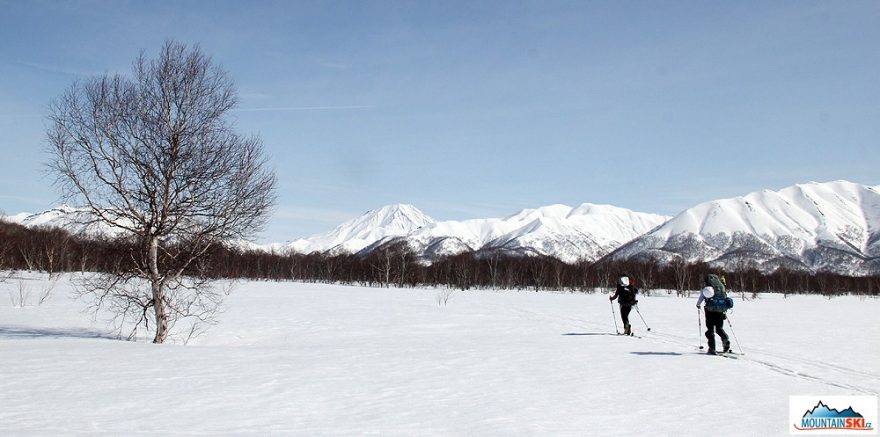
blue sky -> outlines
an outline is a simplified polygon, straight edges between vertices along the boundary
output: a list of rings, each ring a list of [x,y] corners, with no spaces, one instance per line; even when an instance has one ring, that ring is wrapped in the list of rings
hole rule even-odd
[[[412,203],[437,220],[507,216],[523,208],[554,204],[606,203],[641,211],[673,215],[700,202],[805,182],[845,179],[870,185],[880,184],[880,1],[689,2],[685,1],[500,1],[496,2],[318,1],[0,1],[0,209],[8,214],[39,211],[58,204],[58,196],[43,168],[45,117],[48,103],[76,80],[106,72],[126,72],[141,49],[153,57],[166,39],[198,44],[225,68],[238,87],[241,102],[234,115],[239,132],[259,134],[279,177],[279,205],[259,242],[282,241],[326,231],[345,220],[390,203]]]

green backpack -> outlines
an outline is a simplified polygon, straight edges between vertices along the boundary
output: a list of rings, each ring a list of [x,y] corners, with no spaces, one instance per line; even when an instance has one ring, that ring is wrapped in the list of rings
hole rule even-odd
[[[726,289],[719,277],[715,274],[708,274],[706,280],[706,284],[712,287],[714,291],[714,295],[706,300],[706,311],[713,312],[723,313],[725,312],[733,307],[733,300],[726,295]]]

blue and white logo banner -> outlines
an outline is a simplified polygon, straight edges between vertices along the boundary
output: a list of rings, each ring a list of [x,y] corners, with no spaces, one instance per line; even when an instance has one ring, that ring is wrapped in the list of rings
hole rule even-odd
[[[793,435],[877,435],[878,400],[876,396],[789,396],[789,432]]]

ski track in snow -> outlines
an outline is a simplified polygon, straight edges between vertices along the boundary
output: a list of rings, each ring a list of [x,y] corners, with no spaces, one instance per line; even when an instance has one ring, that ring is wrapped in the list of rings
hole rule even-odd
[[[872,382],[880,383],[880,375],[874,373],[826,363],[801,357],[796,357],[770,353],[757,349],[750,349],[744,354],[737,354],[735,358],[750,364],[759,366],[771,371],[792,377],[870,395],[880,395],[877,391],[872,390],[823,377],[815,376],[795,368],[798,364],[803,367],[812,367],[850,376],[868,377]],[[672,334],[658,332],[653,329],[642,334],[636,338],[678,346],[683,351],[700,350],[692,344],[692,340]],[[584,325],[590,329],[605,328],[598,323],[588,323],[581,319],[566,317],[552,318],[533,311],[514,309],[517,313],[525,315],[530,319],[543,321],[562,327],[569,327],[573,324]],[[733,346],[736,347],[736,341],[730,333],[730,325],[725,325]],[[630,320],[636,330],[632,315],[639,316],[634,310],[630,316]],[[768,361],[768,359],[782,360],[783,363]],[[762,359],[755,358],[755,356],[766,357]],[[559,324],[558,320],[567,321]]]
[[[837,373],[867,377],[874,382],[880,381],[880,376],[873,373],[852,369],[846,367],[831,365],[800,357],[785,356],[778,354],[772,354],[758,350],[749,349],[741,353],[736,354],[736,358],[744,361],[787,376],[819,383],[865,394],[876,395],[880,394],[875,391],[824,377],[814,376],[802,370],[798,370],[794,367],[813,367]],[[646,338],[686,347],[686,343],[682,339],[670,334],[651,332],[660,337],[652,338],[649,334]],[[783,363],[770,361],[766,358],[761,359],[755,356],[775,358]],[[736,341],[731,338],[734,349],[736,346]],[[699,350],[698,348],[691,346],[691,350]]]
[[[880,392],[878,299],[764,295],[754,300],[736,299],[735,331],[725,324],[737,351],[736,333],[745,353],[717,361],[696,349],[705,339],[693,319],[695,298],[680,298],[660,292],[640,297],[640,307],[629,316],[638,339],[615,335],[611,307],[619,325],[620,314],[605,294],[489,290],[453,291],[446,307],[437,303],[445,289],[384,289],[296,283],[241,282],[232,294],[220,323],[189,345],[156,346],[115,340],[113,333],[81,311],[84,303],[68,299],[69,284],[62,281],[47,305],[16,308],[6,299],[24,280],[36,296],[45,280],[29,276],[0,284],[0,434],[213,435],[243,434],[302,435],[469,435],[492,436],[531,435],[575,436],[592,435],[784,435],[789,395],[876,394]],[[730,413],[731,422],[720,428],[706,420],[701,410],[709,402]]]

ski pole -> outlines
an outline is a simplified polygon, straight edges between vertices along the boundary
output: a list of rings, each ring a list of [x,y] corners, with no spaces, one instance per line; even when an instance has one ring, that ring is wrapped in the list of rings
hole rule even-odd
[[[697,310],[698,314],[698,325],[699,329],[698,333],[699,345],[699,349],[703,351],[704,348],[702,344],[702,327],[700,309],[698,306]]]
[[[615,330],[618,335],[620,334],[616,321],[616,314],[614,310],[614,305],[613,301],[609,300],[610,305],[611,303],[612,312],[612,316],[615,327]]]
[[[731,328],[731,332],[737,344],[737,346],[740,350],[740,354],[744,355],[744,353],[738,340],[735,334],[735,331],[732,325],[731,319],[730,319],[729,315],[726,315],[727,321],[728,319],[728,324]]]
[[[647,329],[647,331],[651,331],[651,328],[650,328],[641,314],[639,310],[638,305],[635,305],[635,307],[639,316],[645,325]]]

